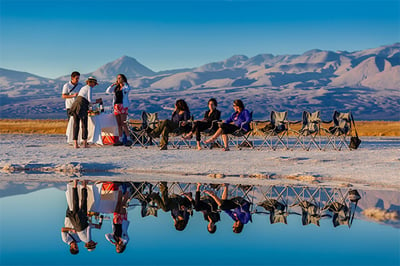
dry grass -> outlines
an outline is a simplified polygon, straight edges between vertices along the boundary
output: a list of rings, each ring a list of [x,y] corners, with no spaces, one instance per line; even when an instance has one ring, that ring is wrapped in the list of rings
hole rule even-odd
[[[67,120],[36,120],[14,119],[0,119],[0,134],[65,134],[66,129],[67,125]],[[360,136],[400,136],[400,121],[356,121],[357,131]],[[300,125],[293,125],[293,128],[296,129],[300,128]],[[331,125],[323,125],[327,128]],[[132,121],[137,123],[140,121]]]

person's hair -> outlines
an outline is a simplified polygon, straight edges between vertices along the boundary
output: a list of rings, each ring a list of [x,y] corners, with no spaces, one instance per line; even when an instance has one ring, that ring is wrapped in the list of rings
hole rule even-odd
[[[233,103],[235,103],[233,104],[239,107],[241,111],[245,109],[245,107],[242,101],[243,100],[237,99],[236,100],[235,99]]]
[[[120,254],[124,252],[126,248],[126,245],[124,244],[120,245],[116,245],[116,252]]]
[[[208,104],[211,102],[213,102],[215,106],[219,105],[217,104],[217,100],[214,98],[212,98],[208,100]]]
[[[73,245],[70,245],[70,253],[73,255],[75,255],[79,253],[79,249],[77,247],[76,249],[71,246]]]
[[[210,230],[208,226],[207,225],[207,229],[210,234],[214,234],[216,232],[217,228],[217,227],[214,223],[212,227]]]
[[[238,225],[236,226],[238,227],[233,228],[233,232],[239,234],[237,233],[241,233],[243,229],[244,225],[244,224],[239,221]]]
[[[189,113],[189,108],[187,104],[183,99],[180,99],[175,102],[177,103],[175,103],[178,110],[179,111],[188,111]]]
[[[178,231],[182,231],[186,228],[187,222],[184,220],[177,220],[175,224],[175,229]]]
[[[123,74],[119,74],[116,76],[121,76],[125,84],[126,83],[127,85],[128,82],[126,76]]]
[[[78,76],[80,76],[80,73],[77,71],[75,71],[71,73],[71,78]]]

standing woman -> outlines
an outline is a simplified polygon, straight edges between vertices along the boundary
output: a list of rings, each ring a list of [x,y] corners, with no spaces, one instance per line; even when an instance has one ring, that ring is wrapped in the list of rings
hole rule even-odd
[[[124,145],[128,146],[132,144],[127,126],[125,122],[127,118],[128,114],[128,109],[130,101],[129,100],[129,93],[131,89],[124,74],[117,74],[117,81],[109,86],[106,90],[106,93],[114,93],[113,105],[114,107],[114,113],[118,126],[119,141],[114,144],[114,146],[119,146],[123,145],[123,131],[127,137],[128,142]]]
[[[86,81],[87,85],[81,88],[78,94],[77,98],[73,104],[70,109],[71,113],[74,118],[73,134],[74,146],[75,148],[79,148],[78,141],[78,137],[81,120],[82,122],[82,133],[83,147],[88,148],[87,140],[88,134],[88,115],[89,105],[93,102],[92,93],[92,89],[98,84],[96,77],[89,77]]]

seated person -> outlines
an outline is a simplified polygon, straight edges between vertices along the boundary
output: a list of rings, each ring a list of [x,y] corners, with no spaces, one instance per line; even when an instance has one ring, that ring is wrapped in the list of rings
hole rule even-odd
[[[175,194],[169,195],[168,190],[167,183],[163,181],[160,185],[161,198],[159,194],[154,192],[149,195],[149,199],[155,202],[158,206],[160,208],[166,212],[171,211],[171,217],[173,218],[174,222],[175,229],[179,231],[183,231],[186,227],[188,223],[190,215],[192,214],[192,205],[190,201],[185,197]]]
[[[221,199],[216,196],[214,192],[210,191],[205,192],[213,198],[218,205],[220,209],[226,213],[234,220],[233,229],[233,233],[241,233],[245,224],[252,221],[251,217],[250,208],[250,203],[241,197],[235,197],[231,199],[227,199],[228,191],[228,184],[225,184],[223,193]]]
[[[216,109],[217,105],[217,103],[216,99],[212,98],[208,101],[208,106],[209,110],[205,112],[205,114],[203,120],[198,120],[193,123],[192,130],[183,138],[188,139],[192,138],[193,134],[195,133],[196,135],[197,149],[201,151],[200,139],[201,141],[201,136],[200,132],[202,132],[213,127],[214,132],[218,129],[218,125],[217,123],[213,123],[213,121],[219,121],[220,119],[221,112],[220,111]]]
[[[184,100],[180,99],[176,101],[175,106],[174,112],[172,114],[171,120],[167,119],[161,122],[161,124],[156,128],[152,130],[151,129],[147,132],[150,137],[155,138],[159,137],[161,134],[160,146],[160,150],[167,150],[168,140],[168,134],[180,128],[181,128],[184,133],[190,130],[190,127],[187,121],[190,119],[190,111],[187,104]]]
[[[190,193],[188,194],[184,194],[192,203],[196,211],[200,211],[202,212],[204,216],[204,220],[208,222],[207,228],[208,232],[212,234],[215,233],[217,228],[215,224],[216,222],[220,221],[220,215],[218,211],[218,205],[214,199],[212,197],[208,196],[204,196],[200,197],[200,190],[201,184],[197,182],[197,187],[194,201]]]
[[[222,137],[224,144],[223,151],[229,151],[229,145],[228,138],[227,134],[231,134],[238,130],[242,130],[247,133],[250,129],[251,115],[249,111],[245,108],[243,102],[240,100],[235,100],[233,103],[233,107],[235,112],[223,123],[219,123],[219,127],[215,134],[212,137],[205,141],[205,143],[209,143],[214,142],[222,133]]]

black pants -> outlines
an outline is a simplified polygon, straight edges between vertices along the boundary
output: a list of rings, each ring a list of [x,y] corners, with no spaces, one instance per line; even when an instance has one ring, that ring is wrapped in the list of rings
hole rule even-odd
[[[210,128],[212,124],[212,123],[205,121],[196,121],[193,123],[192,132],[196,134],[196,141],[200,141],[201,139],[201,132],[205,130]]]
[[[81,116],[78,114],[73,114],[74,119],[73,136],[73,140],[77,140],[78,138],[80,126],[81,123],[79,122],[82,122],[82,138],[83,140],[87,140],[88,136],[88,116]]]
[[[222,134],[231,134],[240,129],[239,127],[233,124],[223,123],[222,122],[219,126],[222,130]]]
[[[71,222],[73,225],[75,230],[79,232],[84,230],[88,226],[87,207],[87,196],[88,196],[86,188],[82,188],[81,201],[81,207],[79,207],[79,200],[77,188],[73,188],[73,202],[72,211],[67,208],[66,215],[66,216],[70,218]]]
[[[68,121],[69,121],[70,117],[72,116],[70,112],[70,111],[69,107],[68,109],[66,109]]]

